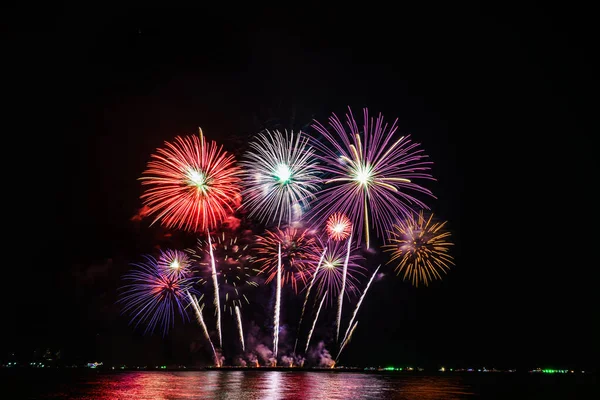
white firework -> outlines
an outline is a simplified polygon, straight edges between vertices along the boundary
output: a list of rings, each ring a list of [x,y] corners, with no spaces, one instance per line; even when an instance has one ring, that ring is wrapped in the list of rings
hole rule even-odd
[[[283,224],[290,224],[299,219],[309,206],[310,201],[314,199],[319,183],[316,160],[313,148],[308,145],[309,139],[302,131],[297,133],[285,131],[285,133],[276,130],[259,133],[249,145],[251,149],[246,155],[241,163],[244,169],[244,188],[243,197],[250,217],[254,217],[265,223],[276,223],[278,227]]]

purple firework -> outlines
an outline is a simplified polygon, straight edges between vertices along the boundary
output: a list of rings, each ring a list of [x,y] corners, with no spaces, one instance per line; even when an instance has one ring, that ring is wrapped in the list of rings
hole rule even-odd
[[[342,287],[343,273],[343,267],[347,252],[347,243],[338,241],[325,241],[317,240],[311,248],[311,252],[310,262],[314,265],[313,269],[317,272],[315,283],[319,297],[327,293],[328,297],[327,302],[329,303],[338,297]],[[366,268],[358,263],[365,259],[355,250],[351,250],[348,258],[347,273],[347,280],[345,284],[345,292],[347,296],[358,293],[358,287],[360,277],[365,275]],[[318,272],[315,268],[319,265]]]
[[[354,224],[354,234],[360,244],[363,240],[369,249],[369,230],[373,226],[378,236],[383,236],[386,231],[390,230],[398,216],[410,216],[415,209],[429,209],[423,202],[414,196],[417,192],[432,196],[431,192],[413,180],[433,179],[429,172],[431,163],[418,144],[411,141],[408,136],[393,138],[397,128],[397,119],[390,127],[381,114],[374,120],[364,108],[363,127],[359,128],[350,109],[346,117],[345,126],[334,113],[328,120],[333,132],[317,121],[311,126],[324,138],[324,142],[313,140],[313,145],[319,152],[316,157],[320,160],[319,169],[325,174],[324,187],[315,200],[312,219],[322,225],[335,212],[345,213]]]
[[[124,304],[123,312],[130,314],[132,323],[137,327],[140,323],[146,325],[145,333],[151,333],[160,325],[164,336],[174,324],[176,313],[180,314],[185,321],[187,317],[186,308],[188,301],[188,293],[195,293],[192,286],[194,281],[193,277],[178,273],[167,273],[161,263],[151,256],[145,256],[146,261],[138,264],[133,264],[134,268],[122,278],[127,282],[122,288],[122,292],[118,302]],[[164,252],[161,257],[165,256]]]

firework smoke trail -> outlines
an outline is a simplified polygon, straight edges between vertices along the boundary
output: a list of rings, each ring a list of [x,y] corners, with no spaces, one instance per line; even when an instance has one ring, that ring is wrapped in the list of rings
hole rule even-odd
[[[298,341],[299,332],[302,324],[303,318],[305,312],[305,308],[309,297],[310,292],[314,284],[317,274],[325,256],[328,247],[324,247],[324,250],[322,254],[315,270],[306,294],[301,313],[300,319],[298,325],[298,330],[293,353],[295,354]]]
[[[347,274],[348,264],[350,253],[352,237],[351,234],[348,240],[347,252],[343,267],[342,284],[340,292],[338,299],[338,307],[336,329],[336,339],[339,343],[339,334],[341,319],[342,311],[343,297],[345,289]]]
[[[242,351],[245,351],[245,347],[243,329],[240,309],[236,304],[235,309],[237,320],[239,333],[241,345],[242,345]]]
[[[218,356],[215,348],[211,339],[206,325],[203,318],[202,309],[198,305],[197,299],[192,295],[188,292],[188,296],[197,316],[197,319],[202,328],[206,338],[208,341],[212,349],[216,367],[220,367],[220,360]]]
[[[340,356],[342,351],[350,340],[358,324],[358,321],[356,321],[352,327],[352,329],[350,329],[348,337],[344,340],[336,358],[336,363]]]
[[[279,323],[280,311],[281,289],[281,270],[282,266],[281,259],[281,245],[280,243],[278,254],[278,264],[276,280],[277,280],[276,289],[276,296],[274,322],[274,331],[273,352],[273,356],[275,359],[275,363],[277,360],[277,356],[279,333]]]
[[[324,296],[323,296],[319,306],[314,320],[310,331],[309,332],[305,348],[305,354],[308,350],[308,349],[311,337],[317,322],[319,314],[323,305],[325,299],[327,295],[327,292],[325,292]]]
[[[349,324],[343,339],[342,343],[345,343],[348,339],[349,335],[351,335],[350,330],[355,319],[357,315],[358,311],[367,292],[378,271],[381,266],[382,265],[379,265],[376,270],[375,270],[359,300],[353,313]],[[341,348],[340,351],[341,353]],[[339,353],[338,356],[339,358]]]
[[[219,288],[216,269],[216,266],[213,253],[211,240],[210,233],[208,233],[208,238],[210,255],[212,271],[212,276],[214,288],[214,304],[216,309],[217,315],[217,329],[219,340],[219,347],[222,347],[221,321],[221,314],[220,303]]]

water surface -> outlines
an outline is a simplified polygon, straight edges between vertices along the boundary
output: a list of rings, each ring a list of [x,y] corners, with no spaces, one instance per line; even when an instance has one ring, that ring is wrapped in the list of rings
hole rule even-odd
[[[553,376],[537,374],[480,373],[425,375],[418,374],[275,371],[188,371],[162,372],[156,371],[105,373],[97,371],[67,370],[35,371],[2,371],[1,378],[0,398],[13,399],[136,399],[140,400],[211,399],[382,399],[445,400],[464,399],[588,399],[595,398],[595,377],[579,375]]]

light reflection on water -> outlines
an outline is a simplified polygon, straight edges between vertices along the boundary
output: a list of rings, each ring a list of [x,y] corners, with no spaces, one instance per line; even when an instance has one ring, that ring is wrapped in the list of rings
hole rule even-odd
[[[445,399],[449,400],[470,398],[474,394],[471,388],[458,376],[414,376],[406,377],[372,374],[265,371],[261,372],[245,371],[155,372],[148,371],[90,376],[85,380],[64,387],[62,391],[53,395],[65,398],[80,399],[150,399],[154,400],[197,399],[237,399],[241,400],[260,399],[406,399],[422,400]]]

